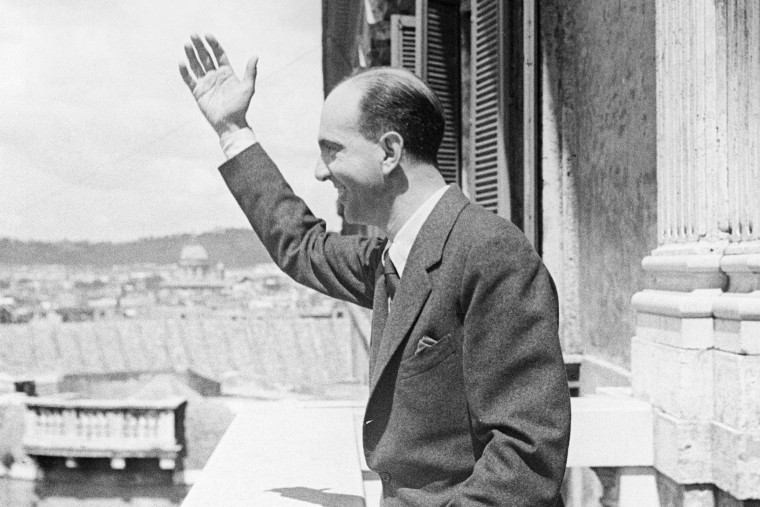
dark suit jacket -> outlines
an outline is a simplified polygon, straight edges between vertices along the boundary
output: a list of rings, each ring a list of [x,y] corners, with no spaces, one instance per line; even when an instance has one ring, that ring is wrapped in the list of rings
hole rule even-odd
[[[292,191],[261,147],[256,144],[219,168],[227,184],[275,262],[295,280],[324,293],[374,310],[370,357],[370,396],[364,420],[364,450],[369,467],[378,472],[383,482],[383,505],[481,505],[551,507],[557,504],[566,461],[570,418],[567,383],[558,337],[556,292],[549,274],[521,232],[510,223],[472,203],[455,187],[448,189],[423,226],[413,246],[389,312],[381,261],[385,240],[327,233],[324,225]]]

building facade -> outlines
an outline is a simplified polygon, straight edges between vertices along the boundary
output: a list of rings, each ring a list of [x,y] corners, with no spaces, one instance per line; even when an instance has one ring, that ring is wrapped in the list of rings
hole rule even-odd
[[[653,405],[654,464],[661,505],[751,505],[760,500],[760,216],[760,62],[760,4],[751,0],[582,0],[573,3],[556,0],[365,0],[323,0],[323,61],[325,94],[358,67],[385,65],[405,67],[421,76],[439,95],[446,111],[447,129],[439,156],[440,169],[447,181],[459,184],[471,199],[518,225],[542,255],[557,284],[561,309],[561,337],[565,353],[582,355],[581,392],[589,393],[599,386],[630,386],[634,396]]]

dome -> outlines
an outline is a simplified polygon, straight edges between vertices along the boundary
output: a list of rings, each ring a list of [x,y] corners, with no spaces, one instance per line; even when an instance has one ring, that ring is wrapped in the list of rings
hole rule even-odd
[[[180,263],[206,263],[209,259],[208,253],[204,247],[198,244],[184,246],[181,252],[180,259]]]

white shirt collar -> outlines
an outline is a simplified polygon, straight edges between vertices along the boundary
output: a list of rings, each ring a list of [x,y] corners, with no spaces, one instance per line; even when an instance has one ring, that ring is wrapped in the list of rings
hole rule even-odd
[[[402,275],[410,252],[416,238],[425,222],[438,202],[449,188],[447,185],[438,190],[427,199],[413,214],[403,225],[396,235],[394,241],[386,246],[389,251],[389,255],[399,275]]]

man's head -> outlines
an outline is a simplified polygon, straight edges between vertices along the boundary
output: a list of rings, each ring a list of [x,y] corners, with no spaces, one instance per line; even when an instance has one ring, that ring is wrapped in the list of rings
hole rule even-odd
[[[321,158],[314,175],[320,180],[330,180],[338,188],[340,201],[344,204],[345,217],[349,222],[379,225],[388,214],[393,201],[389,181],[399,164],[437,166],[436,158],[444,130],[444,120],[440,102],[425,84],[410,72],[399,69],[378,68],[369,70],[348,79],[336,87],[327,97],[323,109],[319,134]]]
[[[386,132],[395,131],[403,138],[405,152],[417,160],[437,167],[437,154],[444,133],[445,125],[442,106],[434,93],[422,80],[407,70],[396,68],[370,68],[347,80],[362,89],[363,95],[359,105],[360,116],[359,127],[362,134],[369,140],[378,140]]]

